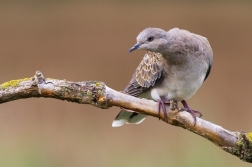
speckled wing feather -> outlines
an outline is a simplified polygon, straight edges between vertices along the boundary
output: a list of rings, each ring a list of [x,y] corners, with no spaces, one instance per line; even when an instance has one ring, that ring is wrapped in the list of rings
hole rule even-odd
[[[136,70],[130,82],[124,90],[126,93],[136,97],[140,96],[143,93],[162,80],[163,78],[162,72],[163,72],[165,60],[164,62],[162,55],[158,53],[147,51],[145,55]],[[117,127],[121,126],[126,123],[133,123],[138,124],[142,122],[145,119],[147,115],[137,113],[133,112],[128,112],[123,110],[122,109],[116,117],[112,124],[113,127]]]
[[[147,51],[145,55],[136,70],[130,82],[124,90],[124,92],[125,92],[133,96],[137,97],[146,91],[150,88],[156,83],[161,81],[163,77],[162,74],[162,72],[164,68],[164,61],[162,55],[159,53],[158,53]]]

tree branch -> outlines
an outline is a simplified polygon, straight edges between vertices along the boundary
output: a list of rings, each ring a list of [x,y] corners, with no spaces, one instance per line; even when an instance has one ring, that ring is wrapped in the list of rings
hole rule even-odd
[[[72,82],[64,80],[60,80],[48,78],[44,78],[42,72],[38,71],[33,77],[6,82],[0,85],[0,103],[2,103],[25,98],[37,97],[54,98],[62,100],[65,100],[82,104],[89,104],[102,109],[106,109],[112,106],[116,106],[124,108],[130,111],[134,111],[159,118],[165,122],[165,118],[163,114],[159,115],[157,110],[158,108],[158,104],[151,100],[137,98],[114,90],[106,86],[103,82],[95,81]],[[186,112],[180,111],[175,101],[171,101],[168,113],[168,124],[181,127],[197,134],[207,139],[225,151],[234,155],[247,162],[252,162],[252,132],[246,133],[242,131],[240,132],[232,132],[212,123],[197,117],[197,123],[194,127],[194,121],[190,114]]]

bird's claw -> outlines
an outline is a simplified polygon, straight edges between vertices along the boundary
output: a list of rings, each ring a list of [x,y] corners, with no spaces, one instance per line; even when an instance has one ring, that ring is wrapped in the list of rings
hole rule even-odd
[[[190,108],[185,100],[182,100],[181,103],[183,104],[184,108],[180,109],[180,111],[185,111],[191,114],[194,120],[194,126],[195,126],[197,121],[196,118],[196,114],[199,114],[199,117],[203,116],[201,115],[203,114],[199,111],[193,110]]]
[[[194,120],[194,126],[195,126],[197,121],[196,118],[196,114],[194,113],[200,113],[201,114],[200,117],[203,115],[198,111],[192,110],[189,108],[182,108],[178,111],[185,111],[191,114]]]

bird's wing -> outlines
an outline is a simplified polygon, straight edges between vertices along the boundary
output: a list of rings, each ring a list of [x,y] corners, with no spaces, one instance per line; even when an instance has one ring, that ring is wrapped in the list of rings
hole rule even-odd
[[[194,55],[197,57],[201,56],[201,60],[204,62],[208,63],[208,66],[206,70],[204,81],[207,79],[210,73],[212,65],[213,57],[213,53],[210,45],[207,39],[204,37],[197,35],[197,36],[195,35],[194,41],[192,40],[190,40],[194,42],[192,44]]]
[[[186,30],[175,28],[172,29],[168,31],[168,32],[172,38],[175,44],[172,45],[173,51],[176,52],[181,52],[181,51],[185,53],[193,52],[196,58],[197,57],[201,56],[201,58],[202,60],[207,62],[208,63],[208,67],[206,71],[206,74],[204,80],[205,81],[208,77],[210,73],[212,65],[213,59],[213,52],[209,42],[206,38],[200,35],[192,33]]]
[[[207,72],[205,77],[204,80],[205,81],[208,77],[210,73],[212,65],[212,60],[210,60]]]
[[[208,77],[210,73],[212,65],[213,59],[213,52],[208,40],[206,40],[208,39],[199,35],[194,34],[195,36],[194,40],[197,40],[197,42],[194,42],[194,48],[193,46],[194,54],[194,55],[198,57],[198,56],[202,56],[202,59],[206,61],[208,64],[208,66],[204,80],[205,81]]]
[[[146,91],[159,82],[163,79],[162,72],[164,68],[164,63],[165,63],[161,54],[148,51],[147,51],[143,59],[140,63],[135,72],[130,82],[124,90],[127,94],[137,97],[139,96]],[[142,122],[146,117],[148,115],[132,112],[128,112],[122,109],[116,117],[112,124],[113,127],[117,127],[121,126],[126,123],[133,123],[138,124]]]
[[[127,94],[137,97],[146,91],[159,82],[163,79],[162,72],[164,68],[164,63],[165,63],[161,54],[159,53],[158,53],[147,51],[145,55],[136,70],[131,80],[127,86],[124,90]]]
[[[205,56],[209,62],[208,63],[208,69],[206,73],[206,75],[204,79],[204,81],[207,79],[210,73],[212,65],[213,59],[213,52],[210,45],[208,41],[206,42],[205,43],[205,53],[204,51]]]

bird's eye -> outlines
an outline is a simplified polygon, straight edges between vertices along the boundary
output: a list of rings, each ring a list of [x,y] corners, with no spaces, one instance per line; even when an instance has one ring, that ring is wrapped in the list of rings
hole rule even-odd
[[[148,37],[147,40],[149,42],[153,41],[154,39],[154,37],[150,36],[152,37]]]

